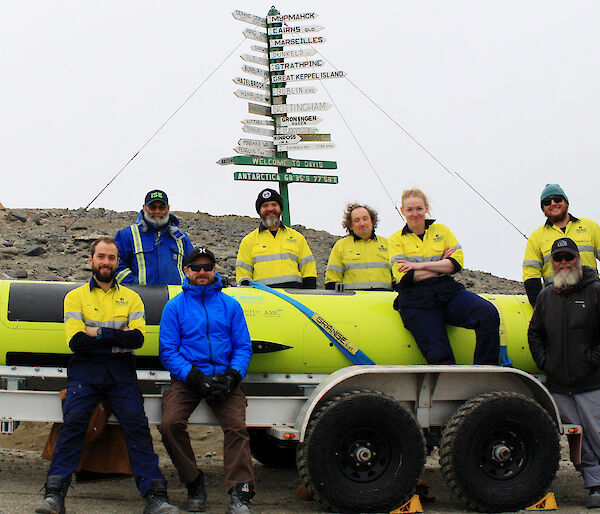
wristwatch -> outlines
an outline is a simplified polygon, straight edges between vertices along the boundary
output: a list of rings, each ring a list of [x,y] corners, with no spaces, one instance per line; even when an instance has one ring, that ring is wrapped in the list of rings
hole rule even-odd
[[[96,338],[97,340],[101,340],[103,338],[103,334],[102,327],[100,327],[97,329],[97,333]]]

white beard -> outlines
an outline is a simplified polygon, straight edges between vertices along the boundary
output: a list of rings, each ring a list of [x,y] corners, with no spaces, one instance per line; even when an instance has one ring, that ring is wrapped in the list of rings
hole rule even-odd
[[[146,222],[158,228],[162,228],[168,225],[169,221],[170,214],[168,213],[161,217],[159,217],[154,219],[150,218],[144,211],[144,218]]]
[[[280,221],[279,217],[270,217],[262,220],[265,227],[270,228],[275,227]]]
[[[568,289],[574,286],[581,280],[583,273],[581,261],[577,266],[568,270],[560,270],[554,274],[553,285],[554,288],[562,290],[564,289]]]

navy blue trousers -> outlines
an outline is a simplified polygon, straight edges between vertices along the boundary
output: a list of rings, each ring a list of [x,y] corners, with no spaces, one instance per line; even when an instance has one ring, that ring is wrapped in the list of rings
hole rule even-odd
[[[158,467],[158,457],[154,452],[148,422],[144,412],[142,395],[136,383],[116,384],[111,378],[107,378],[108,383],[97,385],[74,380],[69,382],[64,407],[64,420],[56,443],[52,462],[48,471],[48,476],[60,476],[70,483],[72,473],[76,470],[81,457],[86,430],[98,400],[104,397],[123,429],[130,461],[136,484],[143,497],[151,489],[151,480],[164,478]]]
[[[498,364],[499,352],[499,315],[497,309],[488,301],[465,289],[461,289],[448,302],[437,302],[434,309],[421,309],[406,307],[400,307],[399,311],[405,326],[412,334],[421,352],[429,364],[455,364],[455,360],[446,331],[446,324],[467,328],[476,330],[476,345],[474,355],[474,364]]]

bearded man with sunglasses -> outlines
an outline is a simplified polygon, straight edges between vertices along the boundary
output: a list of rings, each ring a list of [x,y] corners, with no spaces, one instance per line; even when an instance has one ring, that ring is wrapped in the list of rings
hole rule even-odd
[[[594,221],[583,218],[577,218],[568,212],[569,206],[568,198],[561,187],[557,184],[547,184],[540,195],[541,207],[547,219],[544,225],[533,232],[528,239],[523,265],[523,280],[526,292],[531,305],[535,306],[537,297],[544,286],[552,284],[553,280],[553,269],[549,260],[552,245],[557,239],[567,237],[575,241],[578,247],[582,264],[596,269],[596,259],[600,259],[600,227]]]
[[[206,495],[203,472],[197,466],[187,430],[188,419],[204,398],[224,431],[224,465],[226,489],[232,497],[227,514],[250,513],[250,501],[254,495],[254,481],[248,434],[245,421],[246,399],[239,385],[246,374],[252,352],[252,346],[242,307],[237,300],[223,293],[219,274],[215,270],[216,263],[214,254],[204,246],[191,251],[185,262],[182,292],[168,302],[163,309],[160,326],[159,355],[162,363],[171,374],[172,383],[163,398],[163,417],[159,428],[163,442],[182,481],[188,489],[188,496],[184,509],[190,512],[204,511],[206,507]]]
[[[547,374],[547,387],[552,393],[560,412],[562,422],[583,425],[581,464],[576,467],[582,473],[585,487],[590,490],[586,506],[590,508],[600,508],[600,283],[596,269],[583,265],[578,245],[569,237],[555,240],[551,248],[550,258],[554,279],[551,287],[547,287],[539,294],[528,332],[529,346],[536,365]]]

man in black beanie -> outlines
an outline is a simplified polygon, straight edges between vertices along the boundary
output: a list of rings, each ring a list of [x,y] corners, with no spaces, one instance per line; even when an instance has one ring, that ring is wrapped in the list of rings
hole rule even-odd
[[[283,208],[282,198],[278,192],[272,189],[266,188],[259,193],[255,204],[257,212],[261,218],[261,222],[258,228],[244,237],[239,246],[236,264],[236,282],[248,278],[271,287],[288,288],[299,288],[316,289],[316,266],[314,257],[303,235],[291,228],[284,225],[281,220],[281,215]]]

